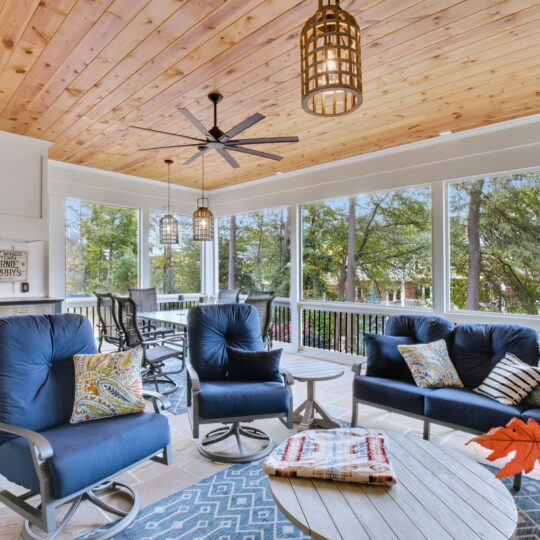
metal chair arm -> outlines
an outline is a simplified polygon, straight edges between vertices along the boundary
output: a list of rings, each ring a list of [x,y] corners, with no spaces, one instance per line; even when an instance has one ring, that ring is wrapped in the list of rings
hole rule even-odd
[[[351,370],[358,376],[362,375],[362,370],[363,366],[367,364],[367,359],[364,359],[360,361],[355,363],[352,367]]]
[[[290,386],[294,384],[294,379],[292,375],[287,369],[283,367],[279,370],[284,379],[284,381],[286,386]]]
[[[142,397],[151,397],[153,406],[156,413],[163,413],[172,405],[167,397],[160,393],[148,390],[143,390]]]
[[[176,333],[178,334],[170,335],[163,340],[163,343],[168,343],[175,344],[181,342],[184,346],[186,342],[186,338],[185,334],[184,334]]]
[[[185,343],[186,339],[183,334],[176,334],[173,336],[171,336],[142,341],[140,345],[145,347],[155,345],[162,345],[166,343],[170,343],[173,344],[182,341]]]
[[[54,453],[52,447],[47,439],[41,434],[37,432],[24,428],[3,423],[0,423],[0,431],[8,433],[22,437],[28,440],[36,449],[41,460],[44,461],[52,457]]]
[[[200,381],[197,373],[191,364],[187,363],[186,368],[189,378],[191,382],[191,386],[193,393],[198,393],[200,390]]]

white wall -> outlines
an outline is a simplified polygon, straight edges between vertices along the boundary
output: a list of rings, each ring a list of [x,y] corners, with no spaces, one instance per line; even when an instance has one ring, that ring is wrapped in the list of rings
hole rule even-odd
[[[0,133],[0,249],[19,249],[28,251],[28,280],[30,287],[29,293],[20,293],[20,282],[0,282],[0,297],[46,296],[49,294],[48,249],[47,150],[50,145],[48,142],[3,132]]]

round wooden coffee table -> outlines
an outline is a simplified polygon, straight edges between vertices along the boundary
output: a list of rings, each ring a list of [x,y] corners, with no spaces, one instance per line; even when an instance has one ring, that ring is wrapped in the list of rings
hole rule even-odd
[[[322,428],[336,428],[342,426],[332,418],[322,405],[315,398],[315,381],[331,380],[339,377],[344,374],[344,368],[340,365],[327,362],[317,361],[284,365],[285,369],[290,372],[294,379],[300,381],[307,382],[307,399],[293,411],[293,421],[300,424],[299,431],[317,427]],[[320,418],[315,415],[319,412]]]
[[[517,509],[510,492],[489,470],[457,452],[415,437],[385,432],[387,445],[398,480],[397,484],[391,487],[380,487],[331,481],[269,476],[270,489],[279,508],[297,526],[316,540],[403,539],[442,539],[477,540],[481,538],[492,540],[509,539],[514,533],[517,522]]]

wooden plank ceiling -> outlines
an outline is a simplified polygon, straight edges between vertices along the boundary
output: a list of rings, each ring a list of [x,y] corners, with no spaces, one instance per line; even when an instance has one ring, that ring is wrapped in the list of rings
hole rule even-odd
[[[255,111],[266,115],[266,119],[242,134],[247,137],[299,135],[301,143],[253,146],[285,156],[282,163],[235,153],[242,167],[234,171],[214,150],[207,154],[207,186],[216,188],[435,136],[445,130],[457,131],[540,112],[540,0],[342,0],[342,6],[356,16],[362,31],[364,103],[357,112],[341,118],[317,118],[304,113],[300,104],[298,36],[304,21],[316,10],[317,0],[0,0],[0,130],[51,140],[50,158],[165,181],[164,158],[174,158],[173,181],[186,186],[200,186],[201,160],[183,168],[179,163],[194,153],[190,148],[177,151],[137,152],[138,148],[186,142],[180,139],[127,129],[131,124],[199,136],[174,106],[186,107],[208,127],[212,126],[211,107],[206,94],[217,89],[226,96],[219,109],[219,124],[225,131]]]

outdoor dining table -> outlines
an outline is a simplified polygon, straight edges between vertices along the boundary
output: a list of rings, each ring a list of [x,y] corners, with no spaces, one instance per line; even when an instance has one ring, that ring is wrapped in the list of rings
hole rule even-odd
[[[183,331],[187,328],[187,317],[188,309],[182,309],[178,310],[169,310],[149,312],[139,312],[136,316],[140,319],[161,325],[165,324],[173,326],[176,329]]]

